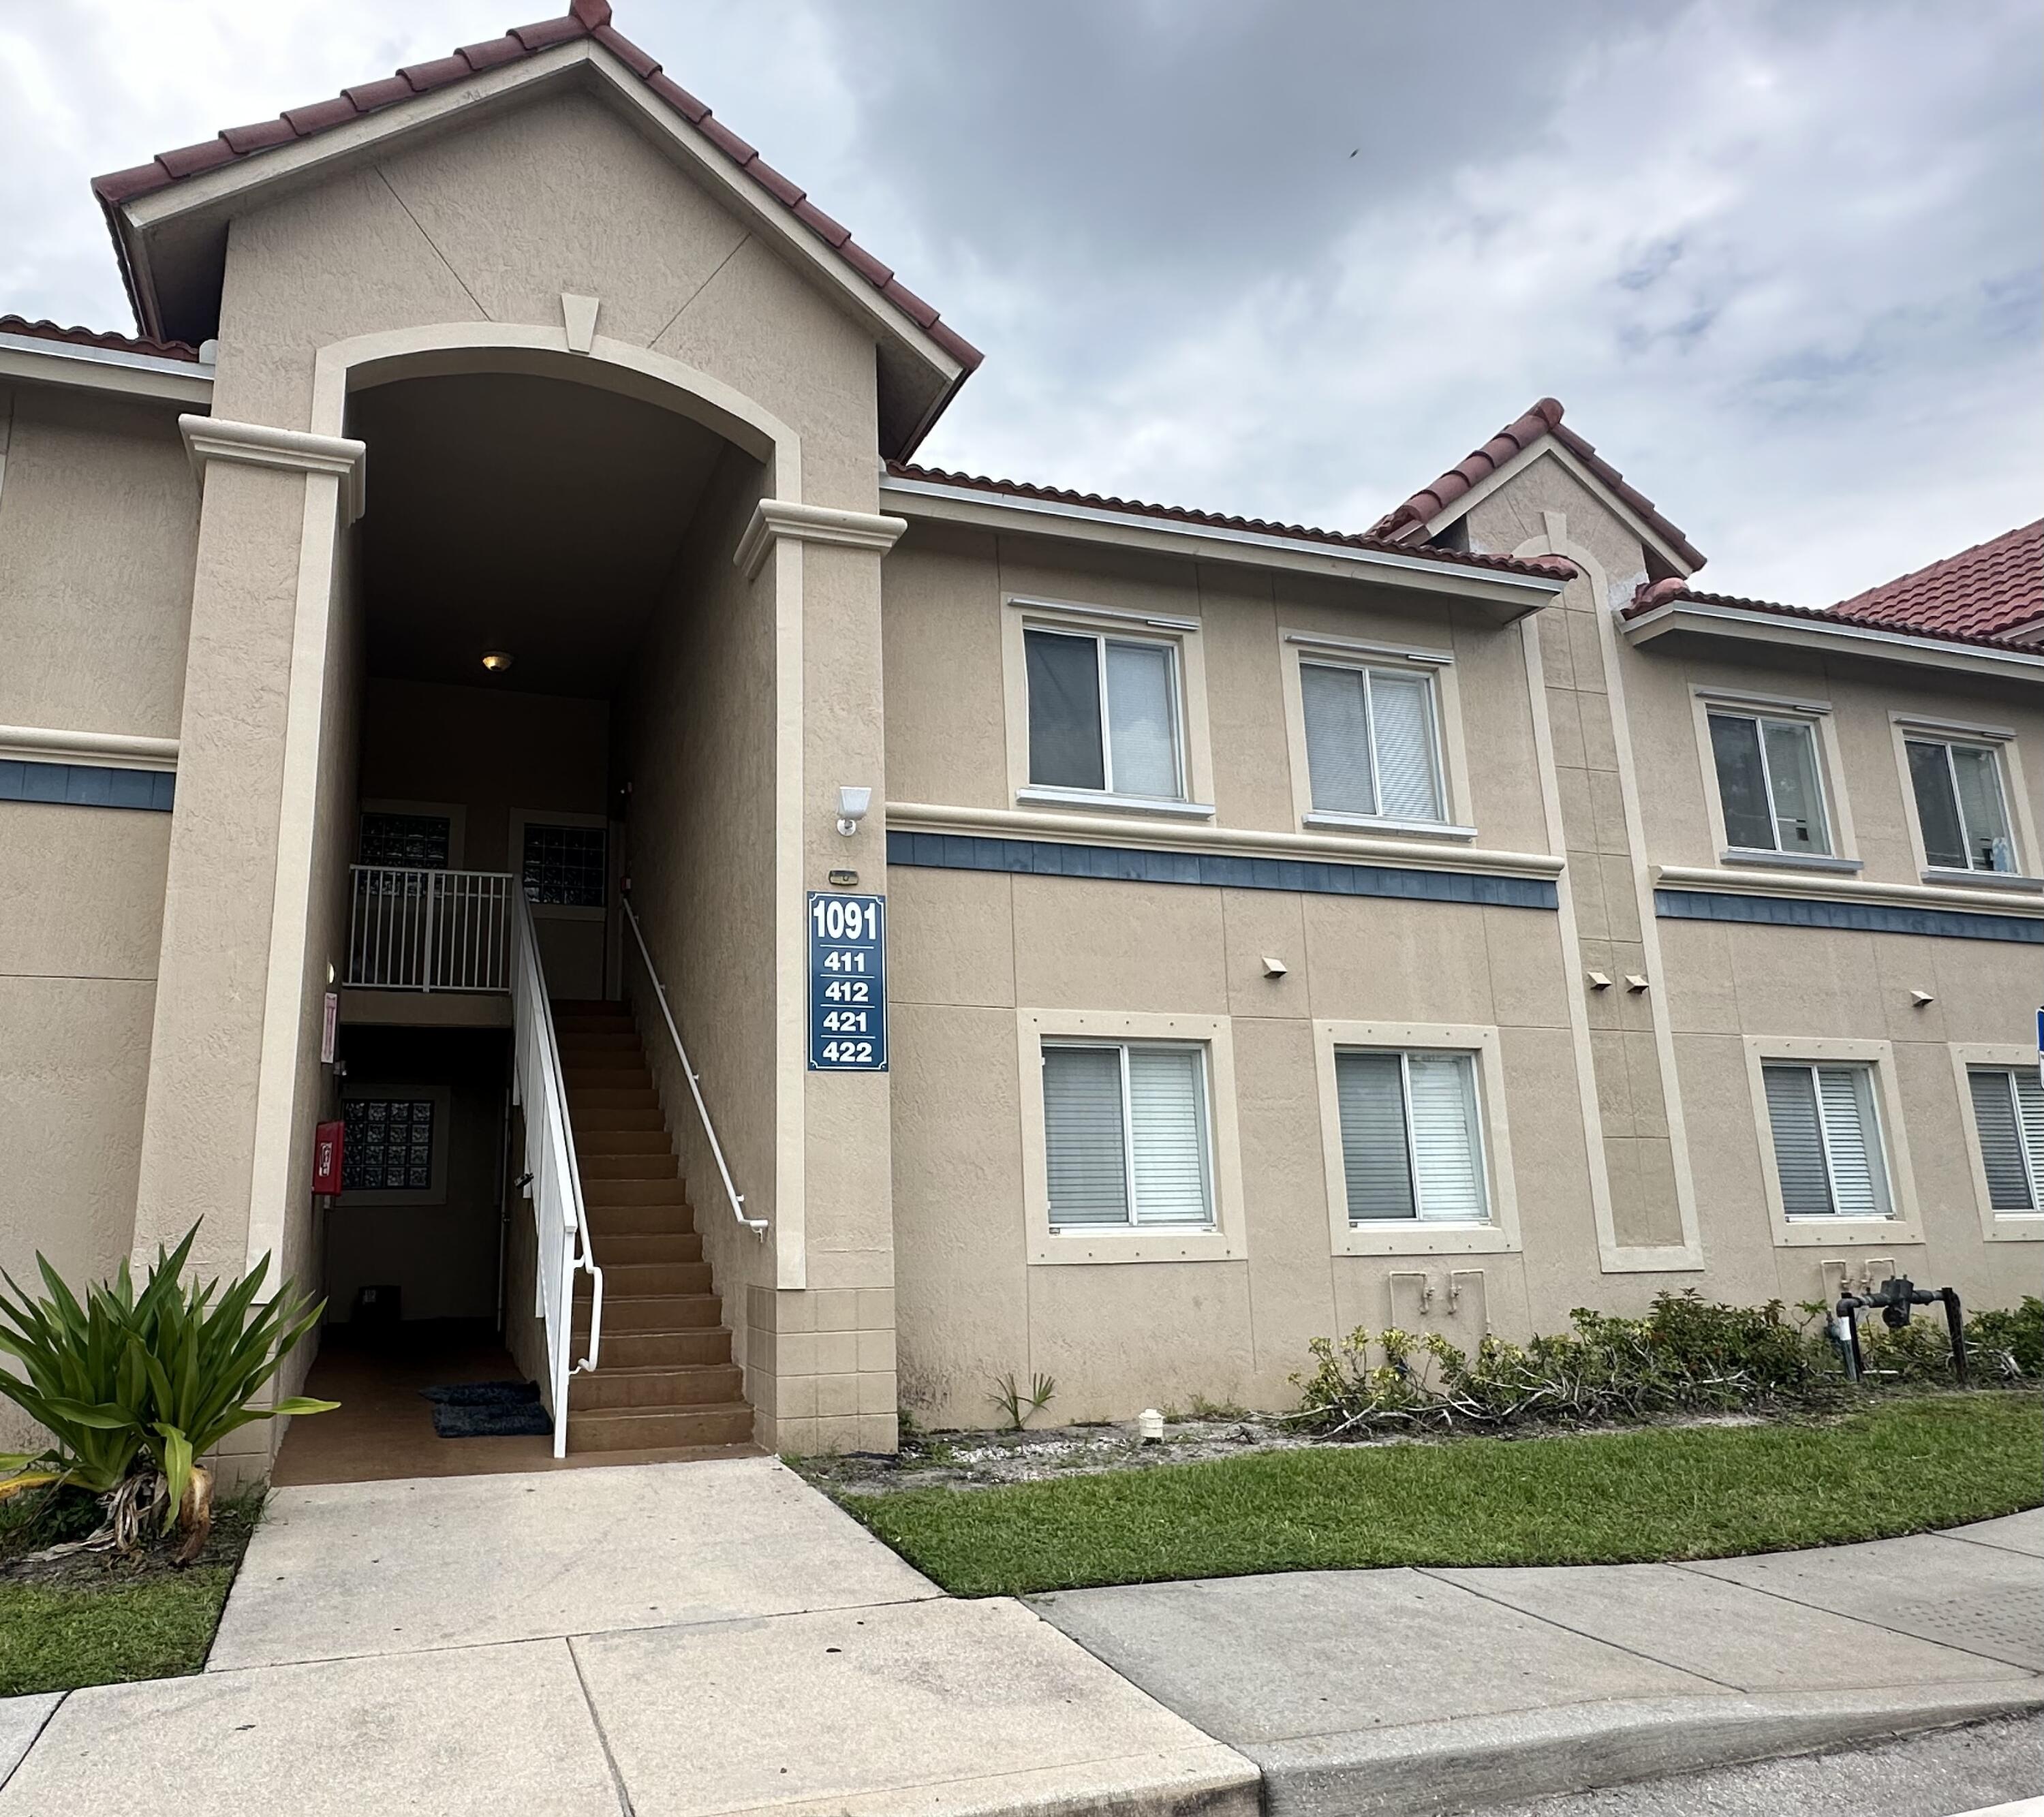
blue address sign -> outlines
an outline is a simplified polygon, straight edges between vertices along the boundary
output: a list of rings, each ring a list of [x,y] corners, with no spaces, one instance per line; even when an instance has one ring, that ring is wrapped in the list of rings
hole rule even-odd
[[[888,1064],[885,943],[885,898],[880,896],[814,891],[809,894],[809,1070],[828,1071],[885,1071]]]

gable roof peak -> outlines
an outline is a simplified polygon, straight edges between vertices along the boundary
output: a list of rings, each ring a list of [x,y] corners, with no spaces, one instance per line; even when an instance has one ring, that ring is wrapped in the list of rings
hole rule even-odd
[[[1482,482],[1542,440],[1551,436],[1646,526],[1691,570],[1703,566],[1705,558],[1650,499],[1625,481],[1621,472],[1597,454],[1594,446],[1564,423],[1564,406],[1556,398],[1544,396],[1454,466],[1403,501],[1372,526],[1370,534],[1408,543],[1426,540],[1429,526]]]
[[[446,56],[405,67],[388,77],[345,88],[334,97],[285,110],[275,118],[225,129],[211,139],[159,153],[146,163],[94,178],[91,185],[109,223],[138,327],[148,337],[167,338],[163,314],[150,282],[138,271],[140,231],[125,212],[129,205],[199,176],[317,136],[368,116],[581,40],[596,44],[694,133],[737,170],[766,206],[791,218],[796,238],[812,240],[820,256],[840,263],[909,322],[936,350],[921,356],[951,372],[950,389],[981,364],[982,352],[943,321],[938,310],[900,282],[893,270],[859,244],[846,228],[815,205],[801,187],[766,163],[757,149],[714,117],[711,109],[666,74],[659,61],[615,29],[611,0],[571,0],[563,15],[509,29],[501,37],[459,48]],[[900,451],[907,451],[937,413],[932,408],[913,428]]]

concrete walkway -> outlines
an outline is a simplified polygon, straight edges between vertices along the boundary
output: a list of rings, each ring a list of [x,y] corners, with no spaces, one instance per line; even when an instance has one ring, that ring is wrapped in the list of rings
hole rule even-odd
[[[1681,1773],[2044,1707],[2044,1510],[1941,1535],[1685,1565],[1304,1573],[1065,1592],[1032,1600],[1036,1610],[1162,1703],[1258,1762],[1270,1813],[1437,1813]]]
[[[1166,1710],[1013,1600],[951,1600],[778,1462],[765,1458],[568,1472],[280,1489],[236,1579],[206,1670],[194,1677],[0,1702],[0,1772],[21,1757],[0,1792],[0,1812],[49,1817],[157,1807],[168,1787],[198,1786],[207,1808],[326,1817],[403,1809],[448,1816],[713,1817],[739,1811],[859,1817],[1190,1810],[1251,1817],[1258,1803],[1255,1768]]]
[[[1934,1537],[1687,1566],[1304,1573],[961,1602],[947,1597],[778,1462],[765,1458],[280,1489],[237,1580],[206,1671],[194,1677],[0,1702],[0,1816],[60,1817],[155,1804],[167,1785],[200,1785],[208,1807],[314,1816],[401,1809],[499,1817],[505,1805],[563,1817],[941,1817],[1409,1812],[1463,1811],[2044,1708],[2044,1512]]]

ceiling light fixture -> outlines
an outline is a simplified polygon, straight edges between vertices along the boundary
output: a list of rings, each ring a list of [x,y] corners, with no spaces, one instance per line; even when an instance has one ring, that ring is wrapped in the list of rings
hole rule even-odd
[[[485,670],[493,674],[501,674],[509,671],[513,664],[514,658],[509,652],[494,649],[482,651],[480,660]]]

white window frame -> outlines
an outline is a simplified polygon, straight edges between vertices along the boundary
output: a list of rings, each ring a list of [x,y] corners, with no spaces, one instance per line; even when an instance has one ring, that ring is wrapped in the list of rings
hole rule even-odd
[[[1369,1256],[1518,1253],[1521,1246],[1500,1032],[1495,1026],[1316,1020],[1312,1024],[1320,1101],[1327,1218],[1331,1251],[1335,1255]],[[1474,1059],[1480,1149],[1490,1216],[1483,1223],[1432,1223],[1420,1219],[1352,1222],[1349,1219],[1337,1077],[1338,1053],[1358,1050],[1408,1052],[1467,1051]]]
[[[1239,1260],[1247,1254],[1231,1024],[1224,1016],[1028,1008],[1016,1012],[1026,1243],[1029,1262],[1044,1265]],[[1133,1225],[1055,1231],[1051,1220],[1042,1056],[1044,1047],[1132,1044],[1203,1048],[1211,1221],[1202,1226]],[[1124,1062],[1124,1139],[1128,1112]]]
[[[1399,643],[1370,641],[1281,626],[1278,631],[1287,741],[1295,818],[1302,829],[1352,830],[1466,842],[1477,837],[1470,807],[1454,659],[1451,652]],[[1415,674],[1427,680],[1433,731],[1437,787],[1443,817],[1437,821],[1315,809],[1305,720],[1303,666],[1306,665]]]
[[[1004,687],[1011,799],[1022,807],[1211,820],[1215,814],[1201,626],[1196,618],[1013,594],[1003,599]],[[1111,786],[1099,790],[1032,782],[1026,633],[1032,629],[1095,639],[1100,679],[1104,774]],[[1112,747],[1105,668],[1108,642],[1156,645],[1169,652],[1180,795],[1176,798],[1124,793],[1112,789]]]
[[[1906,820],[1916,870],[1924,882],[1944,887],[2044,893],[2044,878],[2035,874],[2040,848],[2015,732],[2006,727],[1935,718],[1897,712],[1889,715]],[[2015,866],[2014,872],[2003,873],[1931,865],[1927,849],[1907,747],[1912,740],[1990,749],[1994,754]]]
[[[1691,690],[1698,752],[1719,865],[1855,874],[1864,868],[1859,854],[1832,709],[1828,703],[1700,685]],[[1829,854],[1807,854],[1736,845],[1731,840],[1709,722],[1712,715],[1803,724],[1811,732],[1819,807],[1831,851]],[[1763,776],[1767,789],[1770,829],[1780,837],[1764,735],[1760,740]]]
[[[1872,1244],[1919,1244],[1923,1238],[1892,1042],[1750,1036],[1744,1039],[1750,1100],[1762,1178],[1777,1247],[1842,1247]],[[1892,1212],[1885,1216],[1862,1217],[1832,1213],[1792,1216],[1785,1210],[1765,1085],[1764,1067],[1769,1063],[1799,1066],[1865,1065],[1871,1070],[1876,1132],[1887,1175]]]
[[[2037,1051],[2019,1043],[1952,1043],[1950,1050],[1967,1157],[1983,1236],[1989,1242],[2044,1242],[2044,1212],[2000,1211],[1992,1206],[1971,1093],[1970,1074],[1977,1069],[2001,1071],[2037,1070]]]
[[[602,907],[553,904],[528,903],[534,919],[601,922],[607,920],[617,893],[615,885],[616,840],[605,815],[558,810],[513,808],[509,812],[508,868],[517,889],[523,890],[524,836],[527,825],[605,828],[605,902]]]

